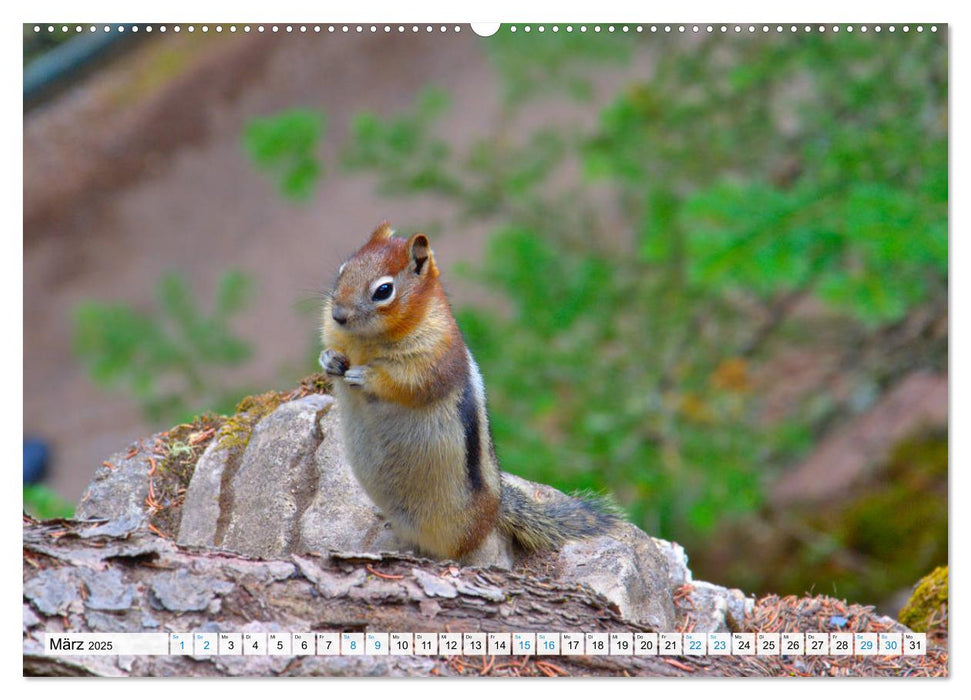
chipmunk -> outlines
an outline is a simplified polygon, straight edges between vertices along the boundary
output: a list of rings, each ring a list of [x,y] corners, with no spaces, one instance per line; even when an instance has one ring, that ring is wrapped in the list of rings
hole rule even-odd
[[[421,553],[460,561],[476,550],[496,527],[528,551],[554,548],[566,541],[604,533],[619,520],[615,509],[603,500],[570,498],[564,502],[538,503],[507,481],[499,467],[490,432],[482,377],[452,314],[439,279],[439,272],[427,235],[417,233],[406,240],[394,236],[387,221],[375,230],[366,244],[340,266],[333,290],[327,295],[323,310],[321,367],[334,378],[334,393],[342,412],[343,437],[348,458],[358,481],[388,520],[397,536]]]

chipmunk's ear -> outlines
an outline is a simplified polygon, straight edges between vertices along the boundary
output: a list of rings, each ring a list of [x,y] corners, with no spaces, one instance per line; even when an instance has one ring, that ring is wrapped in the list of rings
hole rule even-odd
[[[369,242],[379,242],[387,240],[393,235],[393,231],[388,221],[383,221],[373,232],[370,237]]]
[[[410,237],[407,243],[411,267],[415,273],[420,275],[425,271],[433,276],[437,275],[437,268],[434,261],[434,256],[429,244],[429,240],[425,234],[418,233]]]

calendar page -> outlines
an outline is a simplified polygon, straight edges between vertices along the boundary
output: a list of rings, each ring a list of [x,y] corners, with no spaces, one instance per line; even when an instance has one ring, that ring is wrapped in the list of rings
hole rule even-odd
[[[23,378],[24,384],[23,675],[137,677],[948,677],[949,24],[942,21],[765,22],[650,21],[651,8],[630,6],[626,21],[470,23],[463,21],[274,22],[24,22],[23,27]],[[708,19],[758,18],[727,6]]]

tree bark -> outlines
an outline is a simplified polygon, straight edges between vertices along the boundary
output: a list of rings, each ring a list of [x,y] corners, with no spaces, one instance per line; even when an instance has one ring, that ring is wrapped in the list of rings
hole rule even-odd
[[[44,655],[44,632],[287,632],[350,631],[413,632],[646,631],[640,626],[623,620],[608,601],[588,588],[554,583],[546,579],[498,569],[474,569],[397,554],[328,553],[277,560],[250,559],[230,552],[182,547],[136,525],[63,520],[38,522],[25,517],[23,536],[25,617],[24,628],[24,675],[216,676],[227,675],[464,675],[510,671],[509,675],[570,675],[642,673],[680,676],[688,672],[656,658],[637,659],[637,664],[596,657],[424,657],[418,656],[194,657],[188,656],[66,657]]]
[[[532,559],[523,573],[494,568],[480,569],[395,554],[333,552],[274,560],[247,558],[231,552],[180,546],[143,528],[135,519],[108,521],[55,520],[39,522],[25,516],[23,534],[24,619],[23,675],[126,676],[567,676],[817,675],[823,671],[786,657],[642,656],[61,656],[44,655],[44,634],[64,632],[232,632],[635,632],[651,630],[622,618],[610,602],[585,586],[563,584],[541,575],[549,560]],[[839,670],[845,675],[937,675],[948,673],[946,648],[935,656],[876,661],[875,657],[843,657]],[[772,599],[773,608],[756,609],[755,624],[766,627],[759,614],[779,626],[789,613],[806,607],[800,602]]]

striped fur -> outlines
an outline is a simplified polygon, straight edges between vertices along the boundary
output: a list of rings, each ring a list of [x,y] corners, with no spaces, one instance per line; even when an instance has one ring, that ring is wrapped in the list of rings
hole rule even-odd
[[[474,389],[471,382],[467,378],[458,406],[459,416],[463,426],[465,441],[465,458],[466,474],[469,488],[473,492],[481,491],[484,487],[481,458],[482,449],[478,408],[473,393]]]
[[[617,519],[592,500],[540,505],[502,480],[490,434],[484,386],[479,369],[465,345],[438,279],[438,269],[426,237],[418,233],[406,241],[393,236],[390,227],[383,223],[359,251],[342,265],[335,287],[324,305],[322,335],[325,348],[344,357],[334,365],[345,381],[334,381],[347,456],[359,482],[388,519],[398,536],[421,552],[440,558],[461,559],[474,552],[497,526],[529,550],[554,547],[567,539],[600,533]],[[392,278],[395,295],[382,303],[371,298],[376,281]],[[334,319],[334,311],[339,309],[343,324]]]

